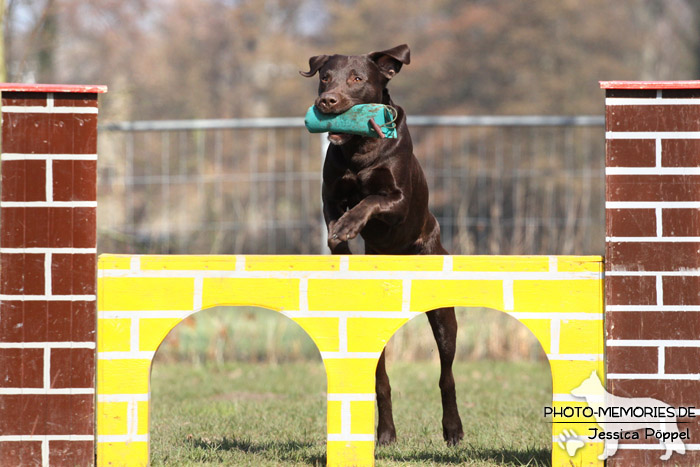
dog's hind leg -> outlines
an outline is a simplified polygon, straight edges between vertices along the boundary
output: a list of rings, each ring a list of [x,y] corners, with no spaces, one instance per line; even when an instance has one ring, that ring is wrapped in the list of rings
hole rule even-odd
[[[441,366],[439,385],[441,392],[443,411],[443,436],[448,445],[456,445],[464,436],[462,425],[457,406],[455,384],[452,368],[456,350],[457,323],[454,308],[443,308],[429,311],[427,315],[437,344]]]
[[[390,382],[385,367],[385,354],[383,350],[376,369],[376,391],[378,411],[377,440],[379,445],[387,445],[396,441],[396,432],[393,419]]]

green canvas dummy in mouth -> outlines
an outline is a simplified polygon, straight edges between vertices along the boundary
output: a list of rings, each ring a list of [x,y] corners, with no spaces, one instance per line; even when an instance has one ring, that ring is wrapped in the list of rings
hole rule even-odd
[[[324,114],[314,106],[310,107],[305,117],[305,126],[310,133],[324,133],[324,132],[359,135],[368,137],[397,138],[396,123],[397,111],[393,107],[381,104],[361,104],[352,107],[342,114]]]

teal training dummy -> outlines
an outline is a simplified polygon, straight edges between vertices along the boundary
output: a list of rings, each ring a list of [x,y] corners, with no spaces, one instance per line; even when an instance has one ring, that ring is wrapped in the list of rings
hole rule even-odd
[[[395,121],[397,113],[393,107],[380,104],[360,104],[352,107],[342,114],[324,114],[314,106],[310,107],[305,118],[305,125],[310,133],[322,133],[327,132],[359,135],[368,137],[389,138],[396,138],[397,134]]]

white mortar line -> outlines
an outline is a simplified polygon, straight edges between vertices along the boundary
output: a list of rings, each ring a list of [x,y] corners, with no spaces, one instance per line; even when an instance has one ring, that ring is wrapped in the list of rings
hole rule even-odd
[[[43,388],[46,390],[51,389],[50,374],[51,374],[50,369],[51,348],[47,346],[44,349],[43,356],[44,360],[43,371]]]
[[[49,202],[55,201],[53,199],[53,164],[51,158],[47,158],[45,166],[46,173],[45,178],[45,191],[46,201]]]
[[[52,296],[52,253],[46,252],[44,259],[44,276],[45,284],[44,291],[45,295],[49,297]]]
[[[662,208],[660,207],[656,207],[655,210],[656,232],[656,236],[662,238],[663,236],[663,219]]]
[[[6,161],[27,160],[97,160],[97,154],[40,154],[18,153],[2,153],[0,156],[0,160]]]
[[[663,306],[664,304],[663,289],[663,277],[660,275],[656,275],[655,286],[656,286],[657,304],[659,306]]]
[[[655,141],[655,164],[657,168],[661,168],[662,166],[662,143],[660,138],[656,138]]]
[[[504,311],[508,312],[514,310],[514,293],[513,286],[514,284],[512,279],[504,279],[502,282],[503,295]]]

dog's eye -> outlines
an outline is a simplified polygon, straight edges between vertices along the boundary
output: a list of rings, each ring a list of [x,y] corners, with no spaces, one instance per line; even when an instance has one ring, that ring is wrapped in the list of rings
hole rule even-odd
[[[321,77],[321,82],[326,83],[328,83],[330,81],[330,77],[327,75],[325,75]]]
[[[361,82],[363,79],[361,77],[357,76],[355,76],[354,79],[355,82]]]

